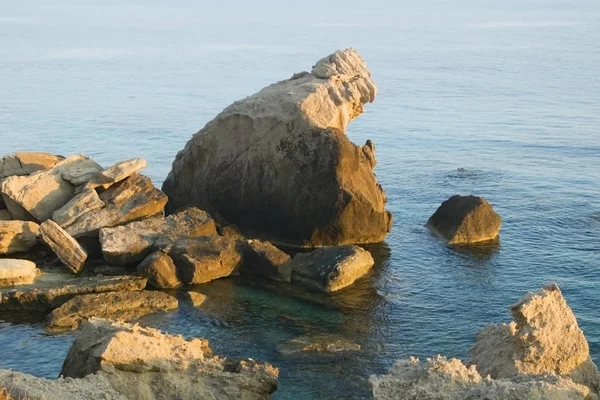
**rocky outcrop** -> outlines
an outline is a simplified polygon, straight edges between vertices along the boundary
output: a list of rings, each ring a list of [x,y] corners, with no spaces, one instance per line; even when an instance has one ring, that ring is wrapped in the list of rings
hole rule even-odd
[[[356,51],[350,49],[336,52],[318,61],[310,73],[304,72],[265,88],[258,93],[230,105],[191,139],[173,162],[173,167],[162,188],[169,197],[169,210],[173,211],[183,206],[196,205],[211,212],[216,211],[245,230],[276,242],[305,246],[376,242],[384,239],[391,226],[391,214],[385,210],[386,197],[373,172],[375,164],[374,146],[370,140],[362,148],[352,143],[346,135],[346,127],[350,121],[362,113],[364,104],[374,101],[376,89],[365,63]]]
[[[101,375],[89,375],[82,379],[77,379],[69,378],[53,380],[45,379],[14,371],[6,370],[0,370],[0,399],[5,400],[20,400],[24,399],[31,400],[96,400],[100,399],[107,400],[128,400],[126,397],[116,392],[111,386],[107,378]],[[3,397],[3,390],[5,395],[7,397]]]
[[[156,244],[164,251],[168,251],[176,266],[181,280],[187,284],[198,284],[205,283],[220,278],[229,276],[242,262],[242,256],[235,241],[225,237],[214,235],[209,237],[189,238],[180,239],[173,243],[169,240],[165,243],[159,240]]]
[[[271,280],[285,282],[291,282],[292,266],[290,261],[291,257],[287,254],[268,242],[257,240],[249,240],[243,244],[244,262],[243,266],[239,272],[261,276]]]
[[[294,256],[292,260],[292,282],[314,290],[326,292],[331,292],[339,290],[350,285],[369,271],[374,264],[374,260],[369,252],[357,246],[345,245],[347,246],[334,246],[321,248],[309,253],[300,253]]]
[[[35,263],[27,260],[13,259],[0,259],[0,286],[10,286],[28,284],[33,283],[39,272]]]
[[[112,228],[104,228],[100,230],[100,241],[104,258],[109,262],[115,264],[127,264],[142,260],[153,251],[155,242],[159,239],[176,241],[180,238],[209,236],[216,234],[216,226],[214,221],[208,213],[196,208],[189,208],[166,218],[160,216]]]
[[[75,296],[94,293],[135,291],[144,289],[146,285],[146,278],[134,276],[122,276],[108,277],[104,276],[84,277],[75,277],[66,274],[46,273],[37,278],[35,283],[10,290],[2,290],[0,294],[0,311],[44,311],[51,310],[60,306]]]
[[[14,219],[44,221],[51,218],[53,212],[65,205],[75,195],[75,186],[67,179],[71,174],[95,162],[83,156],[72,156],[55,164],[51,169],[39,171],[27,176],[12,176],[3,180],[0,189],[8,210]]]
[[[437,356],[422,363],[416,358],[401,360],[395,363],[388,375],[378,376],[371,376],[370,381],[373,391],[374,400],[399,400],[403,399],[420,400],[454,400],[458,399],[491,400],[596,400],[595,396],[590,394],[587,386],[579,385],[568,379],[550,375],[542,376],[521,376],[510,379],[503,379],[495,380],[488,377],[482,377],[473,366],[467,367],[458,359],[447,359],[441,356]]]
[[[575,317],[556,284],[550,284],[538,292],[530,293],[510,308],[514,321],[509,324],[491,325],[483,329],[477,336],[477,341],[471,352],[472,356],[471,362],[476,365],[479,372],[483,375],[489,374],[492,378],[509,378],[522,374],[555,374],[572,379],[575,382],[589,387],[593,393],[600,394],[600,375],[597,368],[590,358],[589,347],[584,335],[578,325]]]
[[[132,291],[128,292],[111,292],[96,294],[88,294],[74,297],[49,314],[46,323],[47,328],[54,331],[72,330],[77,328],[79,324],[91,317],[105,318],[117,321],[132,321],[149,314],[175,309],[179,306],[177,299],[165,293],[157,291]]]
[[[95,373],[106,378],[117,392],[130,399],[161,399],[165,398],[218,400],[235,399],[267,399],[277,386],[278,370],[267,363],[261,363],[251,360],[234,360],[214,355],[206,339],[194,339],[187,341],[183,337],[164,334],[157,330],[124,323],[114,323],[104,320],[92,319],[83,325],[66,358],[61,371],[62,376],[81,378]]]
[[[112,227],[147,218],[162,213],[167,200],[166,195],[154,187],[150,178],[139,174],[135,174],[122,181],[111,186],[99,195],[105,206],[101,208],[83,215],[71,225],[64,227],[69,234],[76,238],[88,236],[95,237],[101,228]]]
[[[71,225],[81,217],[86,214],[102,208],[106,205],[103,203],[95,189],[86,189],[79,194],[72,198],[69,202],[59,209],[53,212],[52,216],[52,220],[62,227],[66,227]]]
[[[464,245],[483,242],[487,242],[498,238],[501,225],[501,218],[493,209],[490,203],[481,197],[473,196],[464,196],[456,195],[445,201],[429,219],[426,226],[438,235],[446,239],[449,244]]]
[[[52,250],[63,264],[73,273],[77,274],[81,272],[87,258],[87,253],[79,243],[52,220],[47,220],[40,225],[40,233],[43,240]]]
[[[38,171],[50,169],[65,158],[63,157],[41,152],[19,152],[14,155],[9,155],[0,159],[0,180],[12,176],[18,176],[29,175]]]
[[[7,255],[27,251],[37,243],[37,237],[39,233],[39,227],[35,222],[19,221],[0,221],[0,255]]]
[[[141,275],[148,279],[148,284],[156,288],[174,288],[181,285],[178,275],[176,267],[171,257],[161,252],[155,252],[146,257],[137,267],[137,272]]]

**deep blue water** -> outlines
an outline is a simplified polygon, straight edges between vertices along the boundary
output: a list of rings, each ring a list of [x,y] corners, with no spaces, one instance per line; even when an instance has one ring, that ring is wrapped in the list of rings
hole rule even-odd
[[[385,372],[398,357],[444,354],[466,358],[477,331],[487,323],[509,321],[508,306],[548,281],[558,282],[587,336],[595,362],[600,362],[600,79],[600,4],[596,1],[419,1],[321,2],[221,1],[213,6],[194,2],[123,1],[47,2],[39,1],[3,2],[0,8],[0,154],[23,150],[41,150],[65,154],[83,152],[105,165],[137,155],[149,161],[147,172],[160,186],[175,155],[191,136],[227,105],[293,73],[310,69],[314,62],[338,48],[356,47],[366,60],[380,91],[377,98],[349,128],[349,137],[360,145],[370,138],[376,143],[377,176],[388,194],[388,206],[396,218],[386,244],[371,248],[378,262],[372,274],[352,288],[331,297],[278,292],[232,280],[222,280],[197,288],[210,296],[201,310],[184,306],[175,313],[147,318],[144,322],[170,332],[207,337],[218,353],[270,361],[282,370],[277,399],[368,398],[368,374]],[[474,253],[447,248],[422,226],[443,200],[456,193],[486,196],[503,218],[500,248]],[[0,323],[0,368],[14,368],[42,376],[56,377],[72,339],[71,335],[45,335],[41,324]],[[306,333],[335,333],[360,343],[364,351],[350,355],[283,355],[278,349],[285,341]]]

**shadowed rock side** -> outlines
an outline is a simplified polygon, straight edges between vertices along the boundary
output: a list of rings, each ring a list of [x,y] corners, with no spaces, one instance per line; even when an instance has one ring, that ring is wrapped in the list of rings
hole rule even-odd
[[[567,304],[556,284],[550,284],[538,292],[530,293],[510,309],[515,321],[509,324],[487,326],[478,334],[476,343],[472,350],[472,359],[468,367],[456,359],[449,360],[441,356],[426,360],[423,365],[415,358],[398,361],[387,376],[372,376],[370,380],[375,400],[401,399],[429,400],[458,399],[504,400],[537,399],[557,400],[562,399],[599,400],[600,376],[596,367],[590,358],[588,344],[571,310]]]
[[[83,325],[66,358],[61,371],[62,376],[80,378],[96,373],[107,378],[113,388],[128,399],[204,399],[208,400],[237,399],[245,400],[270,398],[270,394],[276,390],[278,375],[278,370],[267,363],[261,363],[251,360],[235,360],[213,355],[207,340],[198,338],[187,341],[183,337],[165,334],[157,330],[124,323],[119,323],[98,319],[92,319]]]
[[[306,246],[377,242],[384,239],[391,225],[391,214],[385,210],[386,197],[373,172],[375,164],[374,145],[369,141],[362,147],[356,146],[346,137],[346,125],[363,111],[363,105],[374,100],[376,89],[364,61],[353,49],[337,52],[319,61],[313,69],[267,87],[255,94],[229,106],[194,136],[177,156],[162,188],[169,198],[168,211],[172,212],[183,206],[194,205],[211,212],[217,211],[244,230],[278,243]]]

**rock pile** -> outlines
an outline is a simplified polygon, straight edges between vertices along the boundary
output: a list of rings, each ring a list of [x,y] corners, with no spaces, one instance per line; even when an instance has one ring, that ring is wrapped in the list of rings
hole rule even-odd
[[[572,312],[555,283],[544,287],[541,291],[528,294],[510,309],[514,319],[510,324],[492,325],[484,328],[478,335],[472,351],[472,358],[467,367],[458,359],[449,360],[441,356],[426,360],[424,365],[414,358],[398,361],[387,376],[372,376],[370,380],[375,400],[400,399],[408,398],[418,400],[466,398],[471,399],[508,400],[531,399],[574,399],[597,400],[600,395],[600,375],[596,366],[590,359],[589,346]]]

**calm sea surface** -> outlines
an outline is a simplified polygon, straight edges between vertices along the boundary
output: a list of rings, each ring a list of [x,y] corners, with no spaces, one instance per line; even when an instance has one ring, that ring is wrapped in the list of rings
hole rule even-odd
[[[386,243],[370,248],[378,262],[373,272],[350,289],[329,297],[272,291],[243,281],[221,280],[197,288],[210,298],[200,310],[182,306],[177,312],[146,318],[144,323],[175,333],[207,337],[217,353],[269,361],[281,369],[277,399],[369,398],[368,375],[385,372],[396,359],[410,355],[424,357],[439,353],[466,358],[477,331],[487,323],[509,321],[508,307],[526,291],[555,280],[562,289],[588,339],[595,362],[600,360],[600,3],[594,0],[418,2],[378,1],[220,1],[214,6],[204,2],[112,1],[14,1],[0,0],[0,154],[23,150],[41,150],[62,154],[85,153],[104,165],[136,156],[148,159],[148,173],[159,186],[169,171],[171,162],[190,136],[229,104],[295,72],[310,69],[314,62],[338,48],[355,47],[364,56],[380,89],[378,97],[349,128],[349,137],[359,145],[372,138],[376,145],[378,179],[388,193],[388,205],[396,220]],[[487,197],[503,218],[500,247],[467,253],[446,247],[422,226],[441,202],[453,194],[472,194]],[[73,336],[45,334],[42,323],[22,324],[0,321],[0,368],[13,368],[48,378],[57,376]],[[334,334],[362,344],[363,351],[349,355],[287,354],[284,343],[304,334]]]

